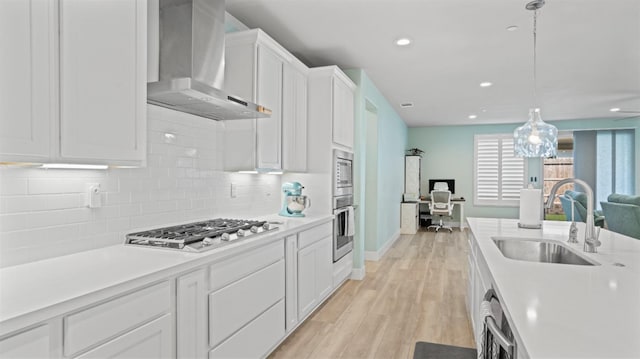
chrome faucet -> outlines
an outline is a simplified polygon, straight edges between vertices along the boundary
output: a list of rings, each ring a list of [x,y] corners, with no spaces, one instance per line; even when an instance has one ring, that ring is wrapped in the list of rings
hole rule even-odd
[[[567,183],[575,183],[580,185],[585,189],[587,196],[587,206],[585,238],[583,250],[590,253],[597,253],[597,247],[601,245],[601,243],[598,239],[599,235],[599,230],[596,232],[594,221],[594,198],[593,191],[589,185],[585,181],[574,178],[566,178],[558,182],[551,188],[549,196],[545,204],[545,208],[550,209],[554,200],[558,188]]]

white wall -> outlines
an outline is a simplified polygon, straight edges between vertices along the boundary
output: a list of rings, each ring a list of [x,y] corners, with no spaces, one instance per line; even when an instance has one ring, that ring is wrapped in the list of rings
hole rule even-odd
[[[254,217],[277,212],[280,206],[280,177],[273,175],[258,175],[222,172],[224,123],[210,120],[150,105],[148,109],[148,163],[146,168],[95,170],[57,170],[0,166],[0,268],[12,265],[122,243],[126,234],[139,230],[223,216]],[[87,186],[92,183],[99,183],[102,189],[103,208],[90,209],[85,206],[85,194]],[[231,198],[231,182],[237,185],[237,197]],[[174,140],[165,137],[165,133],[176,135]]]

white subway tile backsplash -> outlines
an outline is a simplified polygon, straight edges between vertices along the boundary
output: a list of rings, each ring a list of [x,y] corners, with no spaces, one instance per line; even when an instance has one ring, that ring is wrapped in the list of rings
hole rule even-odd
[[[280,176],[227,173],[222,170],[224,123],[148,105],[148,141],[147,168],[120,168],[105,170],[61,170],[0,166],[0,266],[8,266],[125,242],[124,235],[135,231],[218,217],[253,217],[278,212],[280,204]],[[100,183],[104,207],[91,209],[85,206],[88,184]],[[237,184],[238,194],[236,198],[230,198],[230,183]]]

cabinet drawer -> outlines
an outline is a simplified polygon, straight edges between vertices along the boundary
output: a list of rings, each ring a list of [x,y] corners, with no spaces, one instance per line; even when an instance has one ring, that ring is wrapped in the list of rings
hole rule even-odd
[[[308,230],[303,231],[298,234],[298,249],[302,249],[315,242],[328,236],[333,236],[333,222],[327,222],[327,223],[314,227]]]
[[[50,329],[48,324],[46,324],[9,337],[4,339],[0,340],[0,358],[46,358],[50,356],[51,350],[50,344],[51,340],[49,335]]]
[[[131,331],[88,352],[76,358],[78,359],[101,358],[145,358],[170,359],[173,355],[172,326],[173,322],[171,314],[165,314],[165,315],[153,321]]]
[[[245,254],[239,255],[229,260],[211,265],[210,270],[210,290],[214,291],[223,287],[263,268],[284,258],[284,239],[263,247],[257,248]]]
[[[171,288],[169,282],[163,282],[158,284],[124,296],[68,316],[64,317],[64,352],[66,356],[70,356],[88,347],[115,336],[119,335],[171,310]]]
[[[239,331],[219,346],[209,352],[209,359],[222,358],[263,358],[279,341],[284,335],[284,300],[279,301],[279,302]]]
[[[251,321],[284,297],[285,289],[285,272],[284,259],[271,265],[216,292],[209,294],[209,343],[211,347],[215,346]],[[284,311],[280,320],[284,329]]]

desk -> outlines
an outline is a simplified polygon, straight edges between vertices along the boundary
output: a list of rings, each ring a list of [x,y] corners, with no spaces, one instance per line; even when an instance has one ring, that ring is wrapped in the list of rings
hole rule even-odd
[[[461,231],[464,227],[464,203],[467,201],[463,198],[452,198],[451,201],[455,210],[455,206],[457,206],[460,208],[459,215],[459,227]],[[426,196],[425,199],[421,199],[417,202],[420,204],[430,204],[430,196]]]

